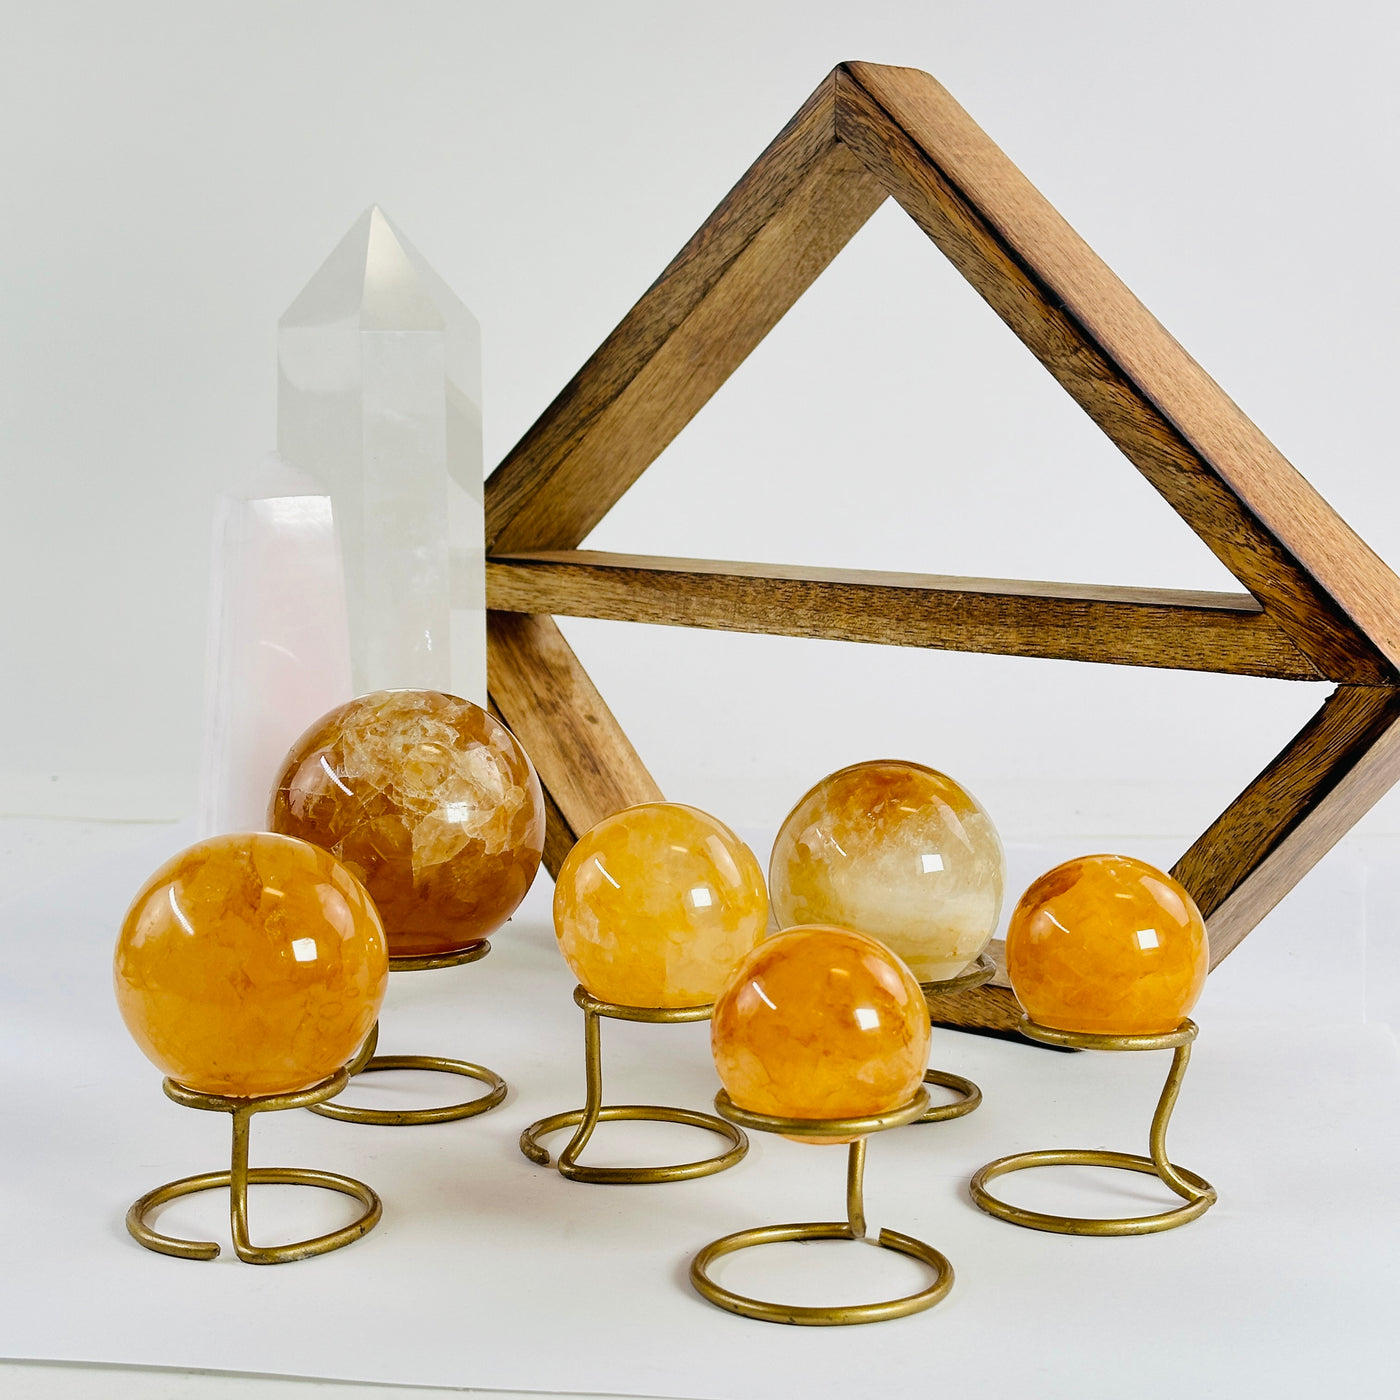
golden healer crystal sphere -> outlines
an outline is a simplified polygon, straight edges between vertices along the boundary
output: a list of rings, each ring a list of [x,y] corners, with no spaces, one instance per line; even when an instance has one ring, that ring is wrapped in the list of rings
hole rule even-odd
[[[810,925],[775,934],[756,947],[734,973],[715,1006],[711,1026],[712,1050],[720,1078],[733,1103],[750,1111],[780,1117],[815,1119],[859,1117],[890,1111],[908,1102],[920,1087],[927,1062],[930,1033],[927,1003],[911,971],[879,941],[846,929]]]
[[[1013,990],[1031,1021],[1056,1029],[1116,1035],[1164,1033],[1175,1029],[1197,1001],[1206,979],[1210,957],[1205,923],[1190,895],[1175,879],[1143,861],[1119,855],[1091,855],[1060,864],[1031,884],[1012,913],[1006,943],[1007,969]]]
[[[555,882],[554,921],[561,952],[581,985],[597,999],[630,1006],[676,1008],[712,1003],[735,966],[763,936],[767,926],[767,897],[760,867],[751,850],[721,821],[693,807],[670,803],[648,803],[625,809],[594,825],[570,851]]]
[[[141,888],[123,921],[114,961],[115,990],[122,1017],[141,1049],[170,1079],[202,1092],[246,1098],[294,1092],[324,1080],[350,1060],[376,1021],[387,983],[387,952],[380,918],[367,892],[346,868],[326,852],[306,842],[268,832],[220,836],[198,843],[164,863]]]
[[[966,970],[985,948],[997,926],[1003,896],[1005,861],[1000,839],[986,811],[960,784],[934,769],[905,761],[870,761],[849,766],[824,778],[798,802],[781,826],[771,854],[769,881],[774,911],[781,927],[819,922],[854,929],[874,937],[893,949],[921,982],[946,980]]]
[[[455,953],[487,937],[505,923],[524,897],[536,875],[543,850],[545,815],[541,786],[528,756],[506,727],[479,706],[449,695],[427,690],[378,691],[345,704],[318,720],[293,746],[277,781],[268,813],[272,829],[313,842],[337,856],[369,889],[384,921],[391,955],[416,957]]]

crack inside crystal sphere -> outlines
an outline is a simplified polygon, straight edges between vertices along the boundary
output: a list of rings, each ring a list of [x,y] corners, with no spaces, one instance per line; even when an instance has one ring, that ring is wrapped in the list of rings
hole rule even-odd
[[[123,921],[114,961],[115,990],[122,1017],[141,1050],[171,1079],[202,1092],[239,1097],[290,1093],[320,1082],[347,1064],[375,1023],[387,984],[387,951],[380,918],[367,892],[344,866],[318,847],[277,834],[254,833],[220,836],[198,843],[164,863],[141,888]]]
[[[383,919],[393,957],[453,954],[487,937],[505,923],[527,893],[539,867],[544,841],[545,816],[542,790],[528,756],[507,728],[481,707],[434,690],[379,691],[344,704],[317,721],[293,747],[278,778],[268,813],[271,828],[312,842],[336,855],[370,891]]]
[[[767,896],[760,867],[753,853],[726,825],[698,809],[674,803],[648,803],[628,808],[597,823],[573,847],[560,870],[554,896],[554,923],[561,952],[581,985],[597,999],[629,1006],[675,1008],[710,1004],[718,994],[733,968],[763,936],[767,925]]]
[[[797,803],[777,834],[770,861],[769,882],[775,915],[782,927],[814,923],[831,924],[864,932],[891,947],[921,982],[943,981],[965,971],[988,945],[999,919],[1005,878],[1005,861],[1000,839],[988,815],[971,794],[946,775],[918,764],[894,760],[857,763],[825,777]]]
[[[711,1027],[712,1049],[720,1078],[733,1103],[751,1112],[805,1120],[860,1117],[887,1112],[906,1104],[919,1089],[927,1063],[930,1031],[927,1003],[910,970],[879,941],[842,928],[813,926],[790,929],[767,938],[742,962],[714,1007]],[[816,1138],[807,1141],[830,1144],[838,1139]]]
[[[1012,913],[1006,943],[1007,968],[1012,988],[1030,1019],[1055,1029],[1117,1035],[1165,1033],[1174,1029],[1198,1001],[1209,967],[1209,945],[1204,921],[1188,892],[1173,877],[1134,857],[1096,854],[1062,863],[1032,883]]]

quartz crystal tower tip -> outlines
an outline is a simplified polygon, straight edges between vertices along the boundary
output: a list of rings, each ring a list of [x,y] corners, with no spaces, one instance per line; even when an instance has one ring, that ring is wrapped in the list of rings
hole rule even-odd
[[[437,688],[486,704],[483,476],[480,331],[474,317],[377,205],[369,207],[355,223],[279,321],[278,448],[285,460],[308,473],[331,498],[344,556],[354,689],[358,693],[397,687]]]

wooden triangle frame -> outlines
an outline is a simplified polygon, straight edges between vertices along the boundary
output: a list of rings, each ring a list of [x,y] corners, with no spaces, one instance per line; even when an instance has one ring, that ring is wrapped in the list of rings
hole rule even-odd
[[[1400,776],[1400,583],[1071,229],[939,84],[920,71],[851,62],[836,68],[491,476],[486,487],[489,684],[492,703],[533,755],[549,799],[546,862],[553,873],[578,835],[609,812],[662,795],[551,618],[563,615],[1330,682],[1335,687],[1306,726],[1184,854],[1174,869],[1209,919],[1213,962],[1221,960]],[[892,196],[1248,591],[1240,595],[845,571],[581,552],[579,544],[888,196]],[[949,1023],[1005,1031],[1017,1023],[1015,1001],[1003,981],[947,1000]]]

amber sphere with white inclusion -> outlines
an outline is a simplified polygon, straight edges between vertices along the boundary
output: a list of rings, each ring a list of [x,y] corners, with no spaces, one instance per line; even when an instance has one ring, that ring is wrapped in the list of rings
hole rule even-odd
[[[836,927],[810,926],[786,930],[765,940],[739,965],[714,1008],[711,1025],[712,1051],[721,1081],[735,1105],[759,1114],[796,1119],[837,1119],[882,1114],[907,1104],[920,1087],[927,1062],[930,1033],[927,1003],[910,970],[886,946],[864,935]],[[813,1142],[838,1142],[839,1138],[801,1138]]]
[[[556,880],[553,912],[560,950],[581,985],[598,1000],[636,1007],[679,1008],[710,1004],[718,994],[733,968],[763,936],[767,925],[767,897],[759,863],[744,842],[719,820],[693,807],[672,803],[649,803],[631,807],[602,820],[584,834],[567,856]]]
[[[1005,879],[1005,860],[999,836],[986,811],[966,789],[937,770],[904,760],[859,762],[829,775],[804,795],[784,821],[773,846],[769,876],[774,911],[781,927],[821,922],[864,932],[891,947],[921,982],[943,981],[965,971],[985,949],[998,924]]]
[[[1204,987],[1209,965],[1209,944],[1204,920],[1187,890],[1171,876],[1136,858],[1118,855],[1092,855],[1065,862],[1040,877],[1025,892],[1011,916],[1007,938],[1007,969],[1014,992],[1031,1021],[1055,1029],[1113,1035],[1158,1034],[1173,1031],[1191,1010]]]
[[[545,816],[542,788],[527,754],[507,728],[481,707],[452,695],[427,690],[378,691],[348,702],[319,719],[294,745],[277,780],[268,812],[271,829],[313,842],[334,854],[365,884],[380,909],[393,957],[449,956],[483,940],[503,925],[521,902],[536,876],[543,851]]]
[[[363,886],[332,855],[306,842],[268,832],[220,836],[198,843],[168,860],[145,882],[124,918],[114,958],[114,982],[120,1013],[139,1047],[168,1078],[197,1091],[241,1098],[290,1093],[319,1083],[348,1063],[376,1021],[387,983],[388,963],[384,934],[376,908]]]

